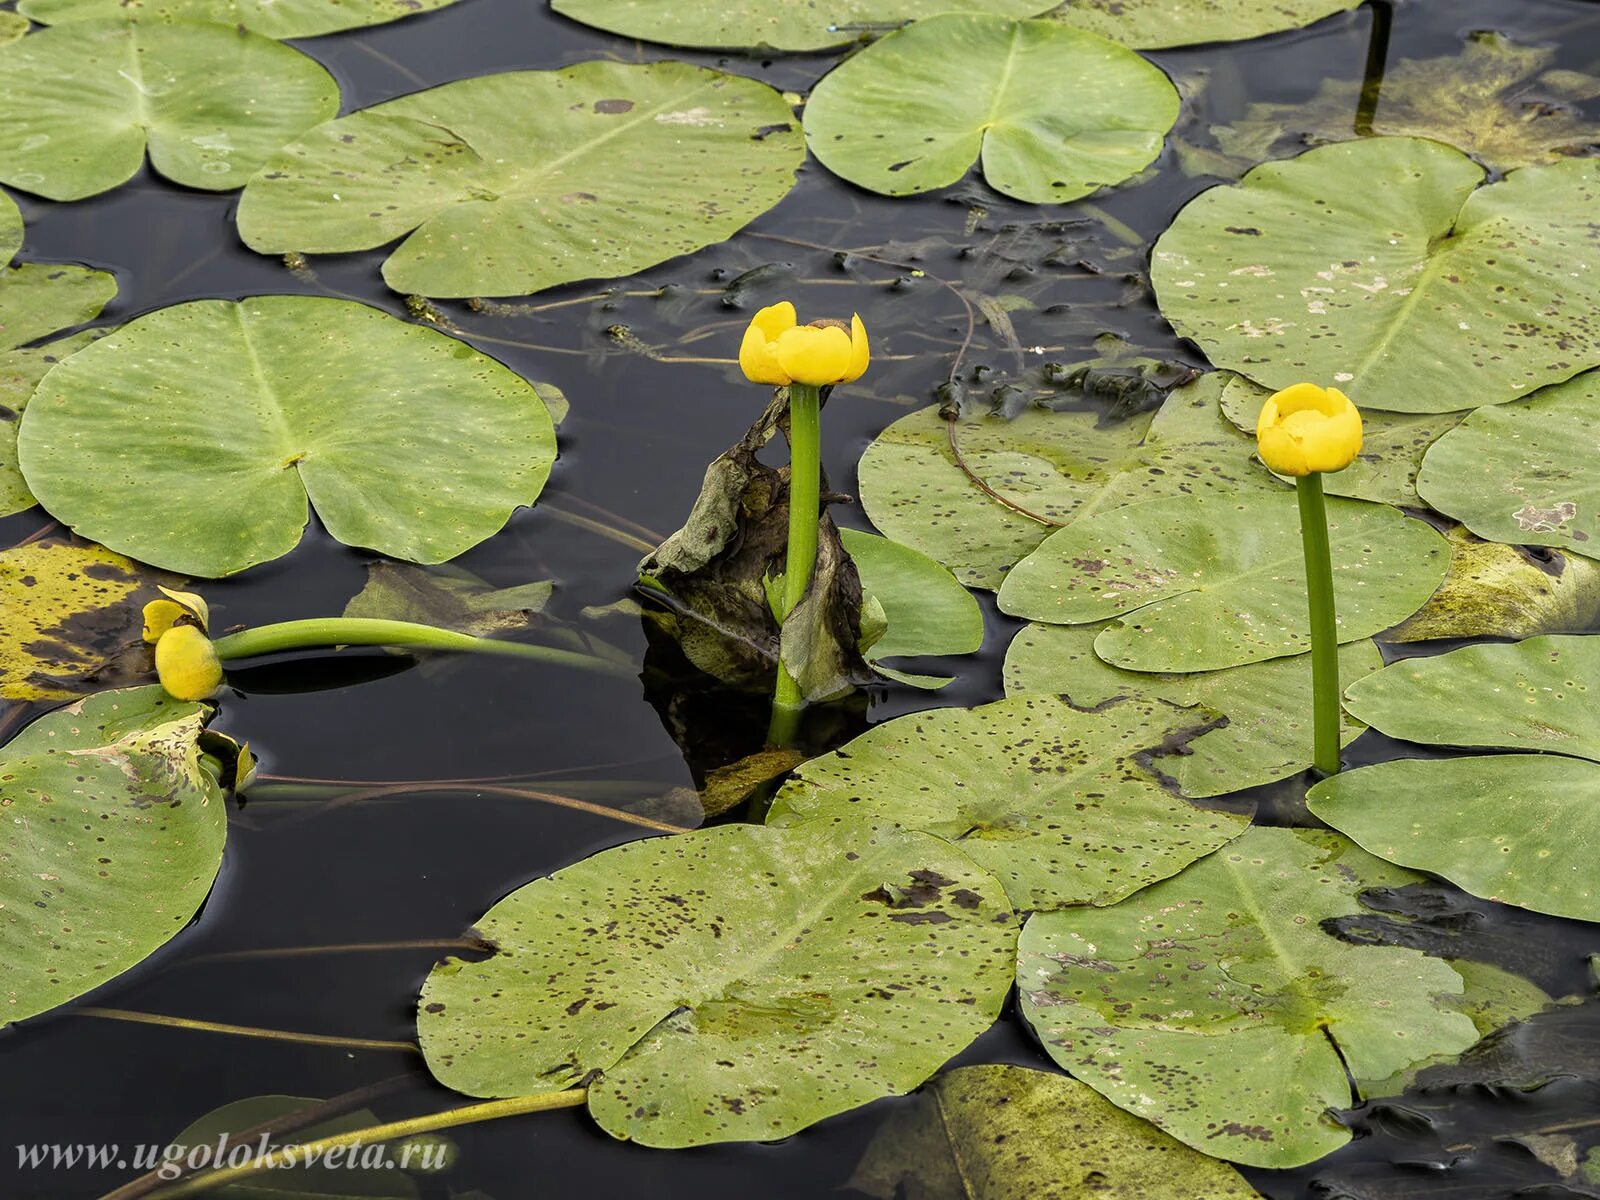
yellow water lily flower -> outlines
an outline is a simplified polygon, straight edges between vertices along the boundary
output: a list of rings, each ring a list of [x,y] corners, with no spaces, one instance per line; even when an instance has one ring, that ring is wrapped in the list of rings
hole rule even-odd
[[[203,598],[196,594],[177,591],[158,585],[165,597],[147,603],[143,609],[143,640],[150,644],[157,644],[163,635],[185,618],[192,618],[203,632],[209,630],[209,610]]]
[[[194,624],[176,624],[162,634],[156,644],[155,659],[158,676],[162,687],[178,700],[195,701],[209,698],[223,682],[223,671],[214,647],[204,631]]]
[[[1342,470],[1354,460],[1362,446],[1362,420],[1356,405],[1337,388],[1323,388],[1310,383],[1299,383],[1273,394],[1263,405],[1257,424],[1258,453],[1263,462],[1276,473],[1295,477]]]
[[[847,328],[842,321],[821,321],[799,326],[794,305],[786,301],[758,310],[744,334],[740,349],[740,366],[750,381],[777,386],[797,383],[820,387],[854,382],[866,371],[870,360],[870,348],[866,330],[858,315],[853,315]]]

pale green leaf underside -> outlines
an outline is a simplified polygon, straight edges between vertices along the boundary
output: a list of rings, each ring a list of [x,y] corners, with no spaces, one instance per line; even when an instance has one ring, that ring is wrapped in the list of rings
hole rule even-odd
[[[1080,624],[1119,616],[1095,638],[1094,651],[1110,665],[1141,671],[1207,671],[1309,651],[1304,559],[1296,500],[1284,490],[1240,499],[1202,494],[1130,506],[1082,519],[1055,534],[1012,570],[998,596],[1002,612],[1051,624]],[[1339,641],[1367,638],[1402,621],[1422,606],[1442,581],[1449,561],[1448,544],[1435,530],[1391,507],[1336,499],[1327,504]]]
[[[1179,94],[1161,70],[1119,44],[1047,21],[1010,21],[994,15],[951,13],[927,18],[886,36],[833,70],[815,87],[804,111],[808,146],[829,170],[866,189],[898,197],[956,184],[978,160],[988,184],[1004,194],[1033,203],[1065,202],[1131,178],[1155,159],[1179,111]]]
[[[87,537],[148,563],[192,576],[222,576],[285,554],[299,542],[311,505],[335,539],[406,560],[431,563],[451,559],[500,530],[515,509],[536,499],[556,454],[553,426],[534,389],[508,369],[453,338],[356,303],[325,298],[278,296],[233,302],[201,301],[165,308],[131,322],[52,368],[31,399],[18,437],[21,466],[30,488],[50,514]]]
[[[1357,6],[1361,0],[1068,0],[1048,15],[1050,19],[1077,28],[1086,29],[1137,48],[1159,48],[1251,39],[1282,31],[1300,28]]]
[[[357,251],[403,239],[383,267],[385,281],[397,291],[443,297],[526,294],[573,280],[627,275],[725,239],[788,193],[805,152],[797,121],[778,92],[753,80],[671,61],[640,65],[594,61],[559,70],[500,73],[462,80],[389,101],[322,125],[275,153],[243,193],[237,218],[244,242],[262,253]]]
[[[1224,844],[1245,828],[1247,817],[1201,809],[1172,794],[1139,759],[1157,747],[1175,749],[1213,724],[1216,716],[1153,699],[1125,700],[1086,712],[1055,696],[1024,696],[967,709],[946,708],[904,716],[875,727],[835,752],[804,764],[774,800],[769,822],[846,828],[864,821],[923,830],[955,843],[1003,882],[1018,909],[1048,909],[1080,904],[1111,904]]]
[[[1107,1098],[1207,1154],[1262,1167],[1289,1167],[1313,1161],[1347,1143],[1351,1134],[1326,1113],[1351,1104],[1345,1064],[1357,1078],[1384,1079],[1414,1062],[1460,1051],[1478,1039],[1472,1020],[1439,1001],[1463,991],[1461,977],[1445,962],[1410,949],[1350,945],[1322,931],[1324,919],[1364,912],[1356,897],[1365,889],[1415,880],[1333,835],[1258,826],[1213,855],[1115,907],[1037,914],[1026,924],[1019,949],[1018,984],[1022,1012],[1055,1060]]]
[[[882,604],[888,624],[883,634],[865,653],[870,664],[891,678],[917,686],[943,687],[950,677],[913,675],[880,665],[883,659],[929,655],[963,655],[978,651],[984,637],[983,617],[975,598],[937,561],[910,547],[879,536],[850,529],[840,529],[841,542],[857,568],[864,592]]]
[[[155,171],[185,186],[216,191],[240,187],[280,145],[338,112],[339,90],[332,77],[313,59],[292,48],[233,27],[189,21],[143,25],[113,17],[46,28],[0,49],[0,106],[7,114],[0,126],[0,182],[56,200],[76,200],[112,189],[135,175],[148,152]]]
[[[21,1020],[71,1000],[118,975],[166,943],[187,925],[207,894],[221,862],[227,821],[222,793],[200,765],[196,740],[208,719],[207,706],[176,701],[155,686],[104,693],[38,719],[0,750],[5,836],[0,841],[0,1024]]]
[[[1237,185],[1212,188],[1187,206],[1155,245],[1151,276],[1162,310],[1180,334],[1198,341],[1212,361],[1276,390],[1306,379],[1342,387],[1363,409],[1440,413],[1515,400],[1600,362],[1600,273],[1582,270],[1600,230],[1600,162],[1584,158],[1516,171],[1503,181],[1481,187],[1484,171],[1457,150],[1415,138],[1373,138],[1316,148],[1292,160],[1259,165]]]
[[[447,1086],[481,1097],[538,1094],[589,1082],[589,1111],[610,1134],[656,1147],[781,1138],[834,1113],[917,1086],[991,1024],[1010,985],[1016,929],[1000,886],[960,851],[932,836],[853,825],[782,829],[734,824],[618,846],[513,892],[475,926],[499,951],[482,963],[447,962],[434,970],[423,987],[417,1030],[430,1070]]]
[[[134,15],[151,24],[166,21],[200,21],[241,27],[271,39],[306,38],[347,29],[376,25],[444,7],[456,0],[21,0],[17,9],[39,23],[51,25],[102,17]]]
[[[1086,709],[1118,696],[1161,699],[1184,706],[1201,705],[1228,718],[1226,725],[1195,737],[1180,753],[1154,758],[1155,768],[1175,780],[1182,794],[1202,799],[1277,780],[1307,769],[1313,762],[1311,666],[1306,654],[1205,673],[1173,675],[1126,671],[1107,664],[1094,653],[1093,643],[1102,625],[1065,627],[1032,623],[1020,631],[1009,645],[1003,670],[1007,695],[1055,693]],[[1347,685],[1381,668],[1383,659],[1372,641],[1363,639],[1339,648],[1340,681]],[[1349,744],[1365,727],[1347,718],[1341,725],[1341,744]]]

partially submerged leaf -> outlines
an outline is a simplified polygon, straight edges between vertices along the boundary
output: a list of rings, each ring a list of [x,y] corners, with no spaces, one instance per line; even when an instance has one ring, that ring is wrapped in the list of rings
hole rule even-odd
[[[377,561],[368,564],[366,585],[345,605],[344,616],[410,621],[484,637],[497,637],[528,629],[548,605],[555,586],[550,580],[507,588],[496,588],[465,569],[447,564],[427,568]]]
[[[1252,39],[1273,33],[1305,27],[1332,15],[1358,7],[1360,0],[1067,0],[1049,14],[1049,19],[1098,33],[1137,48],[1159,48]]]
[[[807,757],[804,752],[789,747],[767,746],[732,763],[716,767],[707,772],[705,783],[699,794],[703,818],[718,817],[746,802],[758,790],[774,782],[805,761]]]
[[[109,16],[132,15],[149,24],[178,21],[204,21],[246,29],[272,39],[307,38],[338,31],[381,24],[447,6],[456,0],[20,0],[18,10],[38,22],[49,25]]]

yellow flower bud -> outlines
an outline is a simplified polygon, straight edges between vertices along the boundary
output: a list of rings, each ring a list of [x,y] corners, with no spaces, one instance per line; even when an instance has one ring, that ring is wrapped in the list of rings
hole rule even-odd
[[[205,699],[214,693],[223,680],[222,667],[211,641],[196,624],[177,624],[167,630],[156,643],[155,660],[160,683],[169,694],[180,700],[195,701]]]
[[[819,387],[853,382],[865,372],[870,360],[870,348],[866,331],[858,315],[853,315],[848,331],[839,323],[821,322],[803,326],[797,324],[796,310],[791,302],[786,301],[758,310],[743,336],[739,357],[742,370],[753,382],[775,385],[806,384]]]
[[[1264,404],[1257,422],[1258,455],[1269,468],[1280,475],[1298,476],[1343,470],[1354,460],[1362,447],[1362,419],[1352,400],[1336,388],[1325,388],[1302,382],[1274,394]]]

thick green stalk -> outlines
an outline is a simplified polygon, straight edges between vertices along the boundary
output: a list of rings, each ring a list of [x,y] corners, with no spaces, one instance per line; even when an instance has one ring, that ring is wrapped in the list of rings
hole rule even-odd
[[[780,626],[804,597],[811,580],[817,556],[820,497],[820,395],[817,387],[793,382],[789,387],[789,436],[791,451],[789,494],[789,523],[782,612],[778,616]],[[804,705],[804,695],[780,657],[774,700],[774,714],[769,738],[776,744],[785,744],[794,737],[795,715]]]
[[[1337,632],[1328,526],[1321,475],[1314,472],[1296,479],[1305,562],[1310,621],[1314,724],[1314,765],[1322,774],[1331,775],[1340,771],[1341,693],[1337,652]]]
[[[338,617],[290,621],[246,629],[217,639],[213,644],[218,657],[225,661],[289,651],[354,645],[404,647],[517,656],[624,678],[635,676],[632,667],[582,653],[525,643],[484,638],[412,622],[367,618]]]

